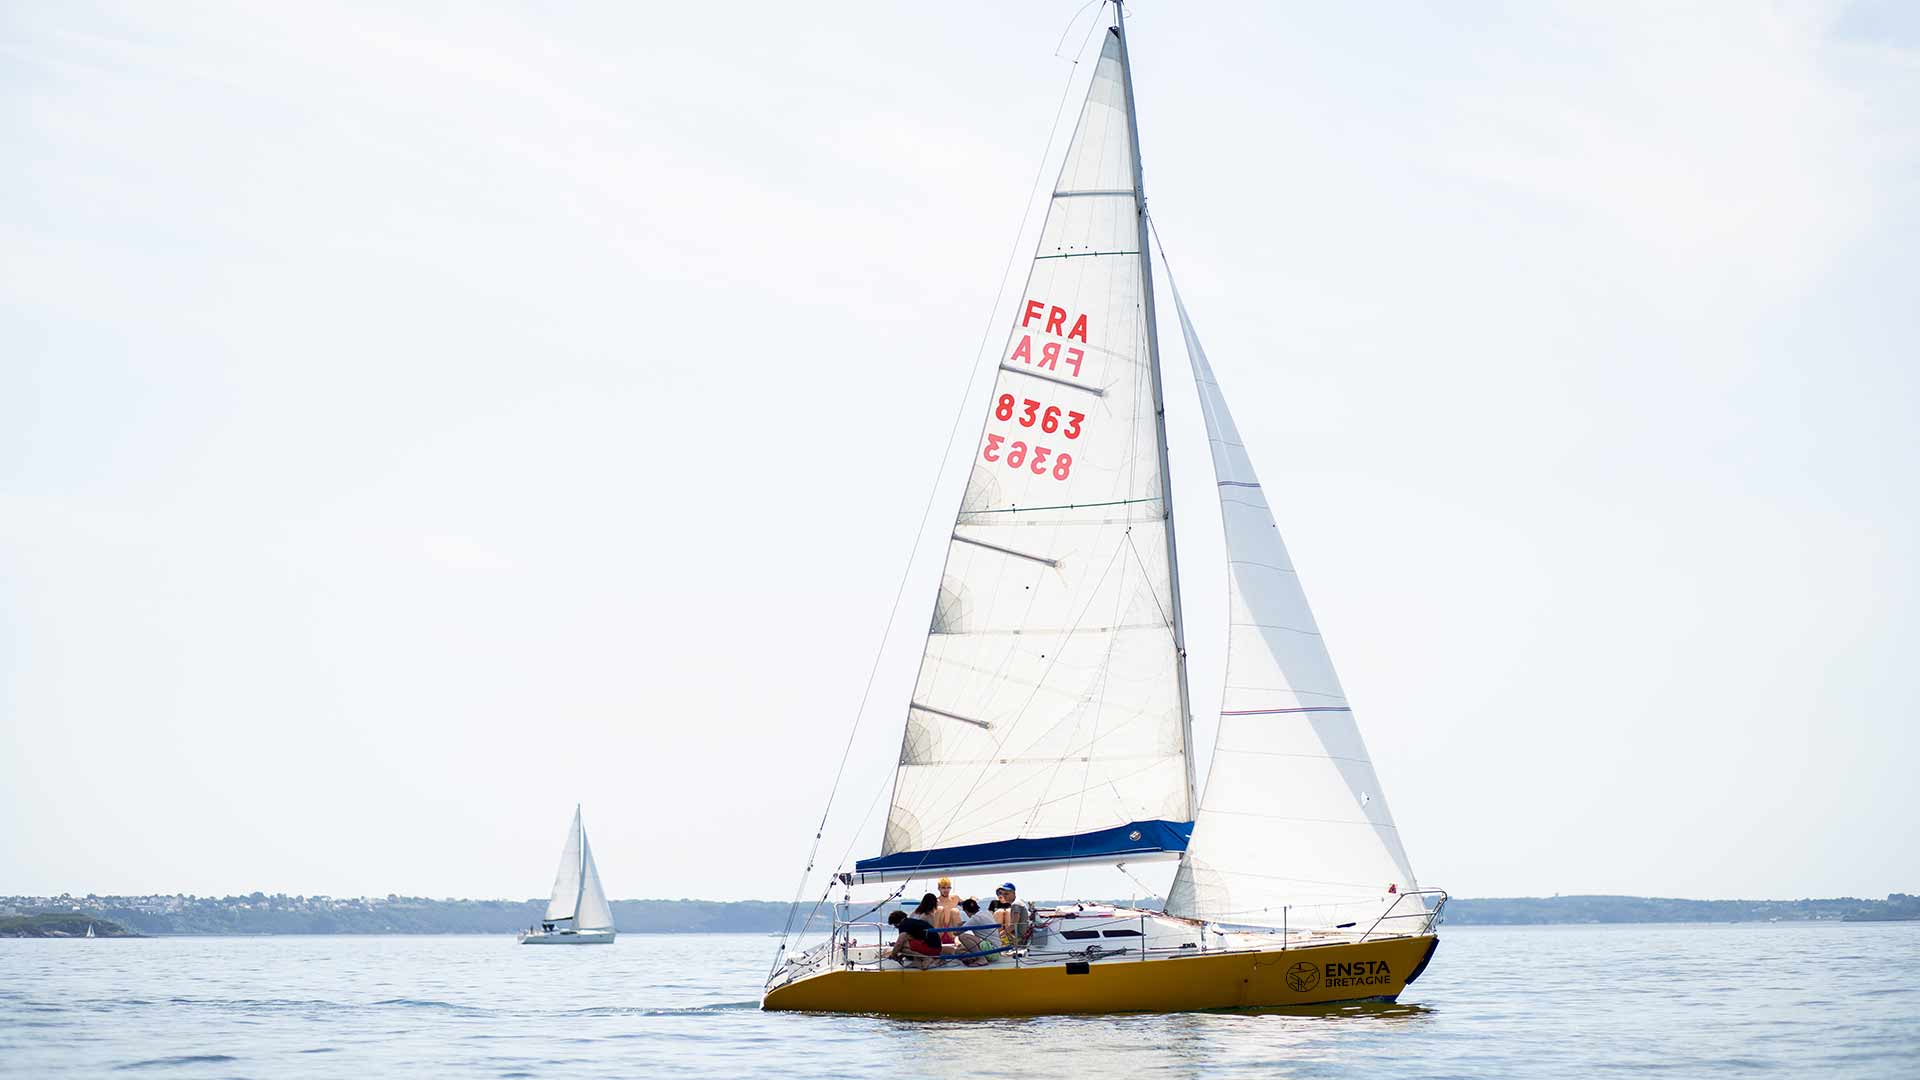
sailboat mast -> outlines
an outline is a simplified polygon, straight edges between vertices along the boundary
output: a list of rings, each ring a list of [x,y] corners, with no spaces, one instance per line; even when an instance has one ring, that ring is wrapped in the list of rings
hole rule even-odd
[[[1113,0],[1132,156],[1138,235],[1136,247],[1139,254],[1149,364],[1155,416],[1170,581],[1172,627],[1174,640],[1189,813],[1198,813],[1187,665],[1168,453],[1168,444],[1149,240],[1149,220],[1147,215],[1134,88],[1127,44],[1122,0]]]

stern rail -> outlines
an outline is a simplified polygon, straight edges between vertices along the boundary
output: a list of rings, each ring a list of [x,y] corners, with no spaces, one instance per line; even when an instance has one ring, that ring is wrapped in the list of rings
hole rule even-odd
[[[1397,925],[1389,929],[1392,934],[1425,934],[1431,932],[1450,895],[1443,889],[1420,889],[1399,894],[1397,898],[1357,940],[1364,943],[1389,920],[1424,920],[1417,929],[1408,930]],[[1420,910],[1403,912],[1398,910],[1405,901],[1413,897],[1421,897]],[[1430,897],[1438,897],[1437,901],[1429,908],[1426,901]]]

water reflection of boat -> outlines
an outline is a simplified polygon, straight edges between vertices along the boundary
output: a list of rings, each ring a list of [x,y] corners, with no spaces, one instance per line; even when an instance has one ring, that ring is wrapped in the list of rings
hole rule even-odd
[[[945,566],[910,703],[881,853],[835,873],[846,906],[856,885],[897,885],[869,914],[878,913],[917,879],[1179,859],[1164,912],[1083,904],[1037,911],[1029,938],[980,922],[981,944],[941,959],[888,959],[892,929],[835,905],[829,939],[794,953],[784,938],[762,1001],[766,1009],[941,1015],[998,1015],[1278,1007],[1397,997],[1433,957],[1443,892],[1419,889],[1373,767],[1255,472],[1177,289],[1172,292],[1205,421],[1224,531],[1229,591],[1225,690],[1207,791],[1196,796],[1186,658],[1147,215],[1124,21],[1116,0],[1006,343],[969,483],[948,540]]]

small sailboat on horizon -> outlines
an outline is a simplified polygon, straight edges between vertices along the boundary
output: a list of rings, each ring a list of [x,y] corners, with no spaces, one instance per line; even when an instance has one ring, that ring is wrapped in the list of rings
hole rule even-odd
[[[831,911],[830,936],[804,950],[783,939],[765,987],[763,1009],[941,1016],[1062,1014],[1281,1007],[1396,998],[1433,958],[1444,891],[1419,887],[1358,728],[1252,464],[1169,271],[1168,279],[1205,424],[1224,535],[1228,595],[1223,694],[1207,787],[1198,790],[1154,297],[1152,253],[1122,5],[1116,1],[999,361],[970,476],[946,543],[946,558],[905,721],[880,854],[836,869],[814,912]],[[992,948],[893,959],[885,913],[914,880],[1179,860],[1163,911],[1087,903],[1040,909],[1018,934],[1004,919]],[[877,882],[897,886],[882,899],[854,905],[852,888]]]
[[[577,804],[550,898],[541,924],[520,933],[520,944],[608,944],[616,939],[611,909],[601,883],[584,828],[580,808]]]

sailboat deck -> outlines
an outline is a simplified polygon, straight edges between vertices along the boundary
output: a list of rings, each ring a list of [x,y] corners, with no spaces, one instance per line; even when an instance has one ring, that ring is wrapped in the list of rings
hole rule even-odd
[[[887,960],[883,945],[853,942],[872,926],[844,925],[832,940],[788,961],[769,985],[762,1006],[771,1010],[875,1013],[891,1015],[974,1016],[1176,1011],[1285,1007],[1394,998],[1423,971],[1437,944],[1427,917],[1417,933],[1339,931],[1237,932],[1144,910],[1081,908],[1043,912],[1030,946],[1000,954],[984,965],[970,966],[950,957],[926,967]]]
[[[962,957],[918,958],[904,962],[886,958],[896,932],[883,923],[841,923],[833,938],[791,958],[768,984],[769,991],[831,971],[946,973],[980,972],[1001,968],[1057,968],[1064,964],[1162,960],[1204,956],[1306,950],[1427,936],[1437,910],[1420,912],[1418,926],[1383,931],[1377,923],[1369,929],[1233,930],[1145,910],[1092,904],[1040,910],[1032,937],[1025,946],[992,953],[983,963],[967,964]]]

